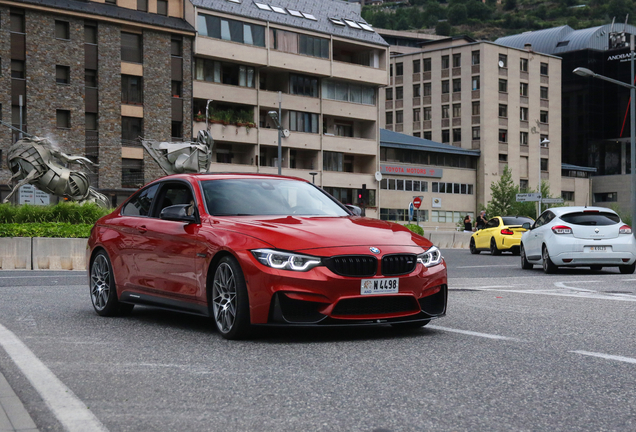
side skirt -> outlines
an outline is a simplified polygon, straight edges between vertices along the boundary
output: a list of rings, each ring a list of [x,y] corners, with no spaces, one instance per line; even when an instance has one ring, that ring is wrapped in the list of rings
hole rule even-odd
[[[194,304],[189,302],[185,302],[146,294],[132,293],[126,291],[121,294],[119,301],[125,303],[155,307],[161,309],[179,312],[202,316],[209,317],[210,315],[207,306]]]

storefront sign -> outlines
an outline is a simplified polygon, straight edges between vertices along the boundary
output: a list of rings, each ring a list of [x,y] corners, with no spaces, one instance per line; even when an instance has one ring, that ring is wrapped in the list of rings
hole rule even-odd
[[[411,176],[424,177],[441,178],[443,174],[443,168],[418,167],[406,166],[395,165],[391,165],[381,164],[381,174],[398,175]]]

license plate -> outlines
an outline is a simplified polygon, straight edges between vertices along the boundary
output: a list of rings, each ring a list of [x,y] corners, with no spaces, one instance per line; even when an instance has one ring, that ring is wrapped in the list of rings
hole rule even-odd
[[[587,253],[588,252],[610,252],[611,250],[611,246],[590,246],[586,248]]]
[[[399,278],[386,278],[384,279],[365,279],[361,280],[361,295],[385,294],[386,293],[397,293],[399,286]]]

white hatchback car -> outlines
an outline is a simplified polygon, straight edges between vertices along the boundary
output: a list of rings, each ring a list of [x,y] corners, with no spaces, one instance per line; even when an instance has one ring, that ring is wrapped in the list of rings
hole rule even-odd
[[[618,267],[621,273],[626,274],[634,273],[636,266],[636,242],[631,227],[623,223],[618,215],[611,209],[600,207],[558,207],[545,210],[532,225],[526,224],[522,225],[529,230],[522,234],[520,250],[522,269],[532,269],[535,264],[541,264],[546,273],[554,273],[560,266],[575,267],[588,266],[593,270],[600,270],[604,267]]]

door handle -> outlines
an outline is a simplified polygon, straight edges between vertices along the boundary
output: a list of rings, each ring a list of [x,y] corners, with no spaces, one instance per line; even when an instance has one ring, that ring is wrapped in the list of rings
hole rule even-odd
[[[139,233],[144,234],[147,232],[147,229],[145,225],[143,225],[137,228],[137,229]]]

